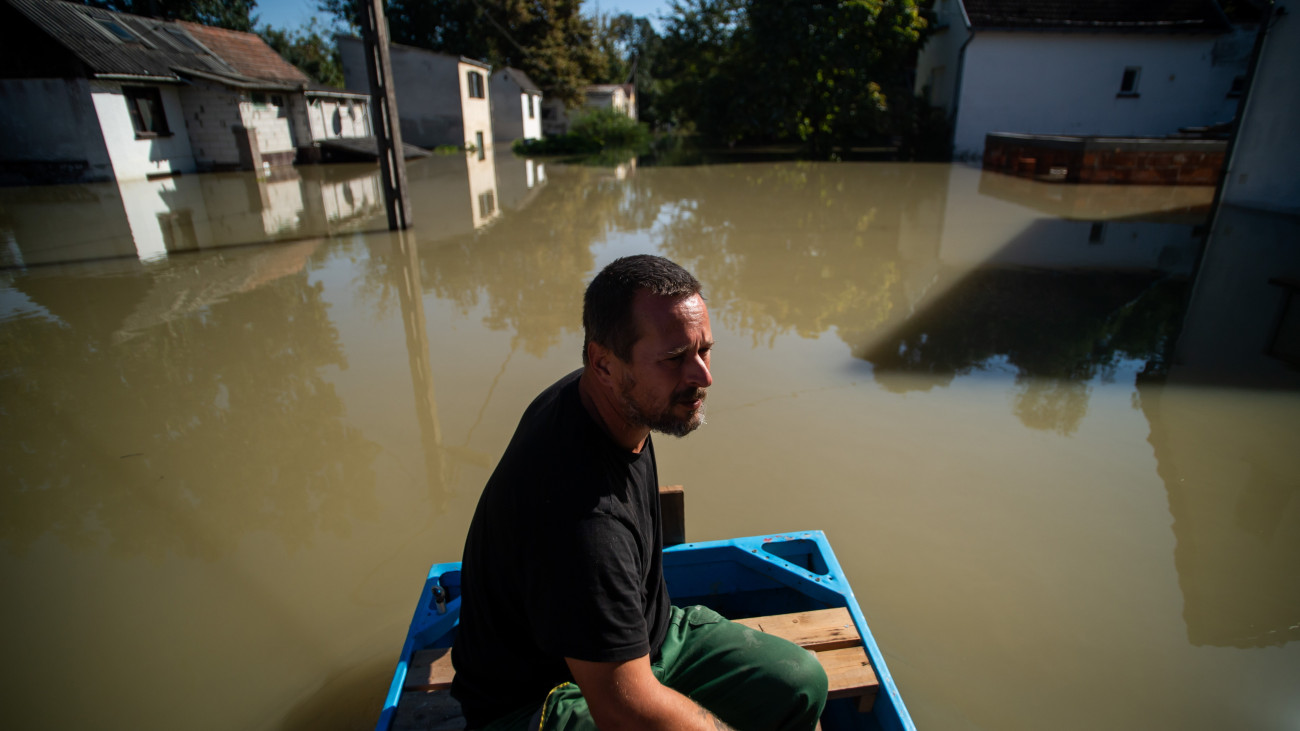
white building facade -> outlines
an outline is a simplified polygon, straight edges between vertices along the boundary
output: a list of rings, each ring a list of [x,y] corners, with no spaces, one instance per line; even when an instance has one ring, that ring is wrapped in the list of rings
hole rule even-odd
[[[1168,16],[1167,4],[1136,0],[1118,14],[1106,15],[1107,9],[1087,7],[1062,15],[1051,2],[996,0],[938,0],[935,5],[937,28],[918,57],[916,92],[947,112],[953,127],[953,153],[957,159],[973,159],[982,156],[985,135],[992,132],[1086,136],[1167,136],[1186,128],[1231,123],[1249,60],[1253,28],[1233,30],[1211,0],[1197,11]]]

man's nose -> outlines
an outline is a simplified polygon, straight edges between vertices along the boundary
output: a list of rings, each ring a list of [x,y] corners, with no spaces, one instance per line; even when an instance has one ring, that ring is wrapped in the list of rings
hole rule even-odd
[[[706,388],[713,384],[709,367],[703,356],[697,354],[690,359],[686,375],[686,380],[689,386],[696,387]]]

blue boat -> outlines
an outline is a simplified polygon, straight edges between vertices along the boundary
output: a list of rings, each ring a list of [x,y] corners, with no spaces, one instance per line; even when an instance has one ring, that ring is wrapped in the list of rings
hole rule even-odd
[[[852,591],[824,533],[813,531],[673,545],[664,549],[664,570],[670,596],[675,605],[705,604],[731,619],[793,640],[816,654],[831,678],[831,692],[820,726],[827,731],[846,729],[901,731],[915,728]],[[458,708],[448,691],[452,674],[449,651],[457,627],[460,603],[460,563],[441,563],[430,569],[377,725],[377,731],[437,731],[464,727]]]

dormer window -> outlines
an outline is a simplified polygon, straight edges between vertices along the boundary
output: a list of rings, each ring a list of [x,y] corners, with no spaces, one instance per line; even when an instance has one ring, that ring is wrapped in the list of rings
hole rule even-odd
[[[485,82],[482,74],[475,71],[467,71],[467,83],[468,95],[470,98],[485,99]]]

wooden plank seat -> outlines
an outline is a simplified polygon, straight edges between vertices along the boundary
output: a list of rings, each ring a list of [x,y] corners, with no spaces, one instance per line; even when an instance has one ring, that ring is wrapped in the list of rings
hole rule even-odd
[[[830,682],[828,699],[857,698],[859,711],[870,711],[880,686],[862,645],[860,636],[846,608],[829,609],[736,620],[739,624],[787,639],[814,653],[826,671]],[[395,731],[442,731],[465,728],[458,705],[449,692],[454,673],[449,649],[433,649],[415,653],[410,664],[394,722]]]

